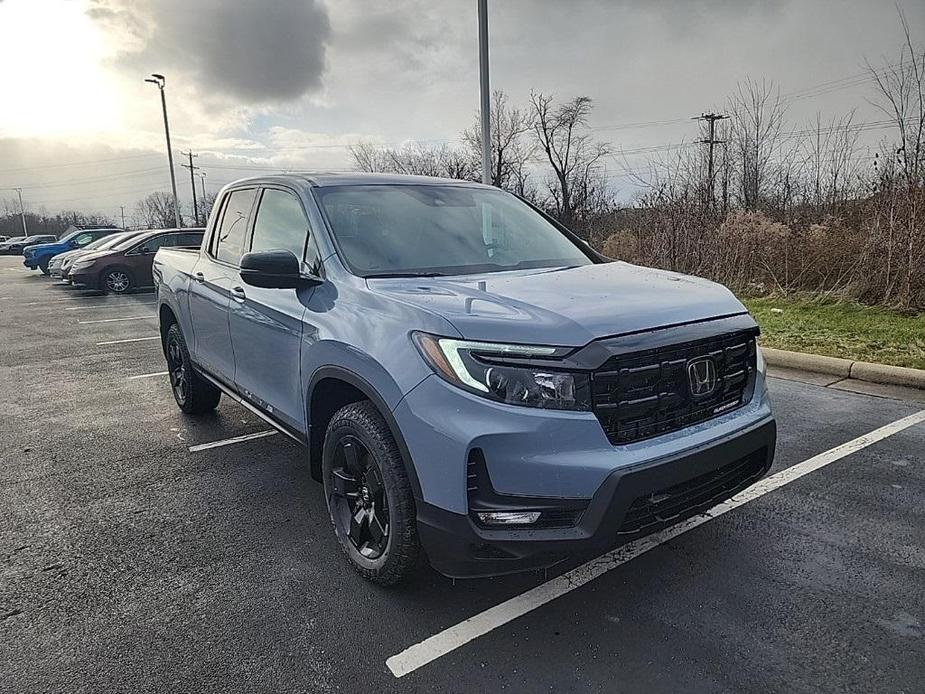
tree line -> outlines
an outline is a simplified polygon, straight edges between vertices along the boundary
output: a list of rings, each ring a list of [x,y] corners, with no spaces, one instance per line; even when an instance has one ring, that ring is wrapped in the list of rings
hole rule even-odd
[[[750,78],[734,86],[712,131],[704,120],[700,141],[653,149],[642,164],[633,164],[611,144],[595,138],[590,122],[594,101],[585,95],[562,101],[535,91],[524,106],[513,105],[503,90],[494,92],[491,103],[491,182],[537,204],[612,258],[709,277],[748,294],[806,291],[830,297],[912,309],[925,309],[925,53],[915,44],[904,16],[900,16],[904,39],[893,61],[865,67],[881,117],[865,124],[853,112],[801,124],[791,121],[787,101],[774,81]],[[396,148],[364,143],[350,149],[357,170],[481,180],[481,132],[477,117],[452,146],[417,144]],[[614,161],[639,191],[630,203],[616,203]],[[884,133],[877,148],[861,147],[861,134],[868,131]]]

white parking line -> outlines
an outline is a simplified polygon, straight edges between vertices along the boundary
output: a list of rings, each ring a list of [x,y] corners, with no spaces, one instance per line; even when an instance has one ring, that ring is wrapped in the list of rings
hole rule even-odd
[[[124,303],[118,303],[87,306],[80,306],[68,307],[64,309],[65,311],[88,310],[93,310],[117,308],[131,307],[136,306],[145,307],[153,305],[153,302],[126,302]]]
[[[149,378],[153,377],[166,376],[170,372],[164,371],[162,372],[158,372],[138,375],[130,376],[129,375],[128,380],[133,380]]]
[[[190,446],[188,451],[193,452],[230,445],[242,442],[271,436],[279,433],[274,430],[267,430],[222,440]]]
[[[87,321],[83,320],[78,320],[78,324],[87,324],[104,323],[136,320],[149,319],[153,319],[158,316],[151,315],[149,316],[125,317],[96,320],[91,320]]]
[[[152,336],[150,337],[133,338],[125,339],[115,340],[100,342],[96,343],[97,346],[101,346],[137,342],[159,340],[161,336]]]
[[[395,677],[402,677],[507,623],[532,611],[551,601],[580,587],[608,572],[676,537],[827,465],[908,428],[925,421],[925,409],[886,425],[781,471],[764,479],[727,501],[718,505],[707,512],[658,533],[629,543],[588,562],[556,578],[495,606],[420,642],[387,659],[386,664]]]

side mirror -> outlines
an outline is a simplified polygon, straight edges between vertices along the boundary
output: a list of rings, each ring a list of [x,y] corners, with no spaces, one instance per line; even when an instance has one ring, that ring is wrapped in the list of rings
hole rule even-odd
[[[248,253],[242,256],[240,263],[240,275],[244,283],[257,287],[270,288],[298,288],[309,284],[319,284],[321,280],[317,278],[301,274],[299,259],[289,250],[271,250]]]

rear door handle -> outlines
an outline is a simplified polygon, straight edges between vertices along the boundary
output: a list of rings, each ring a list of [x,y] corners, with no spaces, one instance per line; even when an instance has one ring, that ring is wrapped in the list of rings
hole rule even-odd
[[[205,280],[204,274],[201,272],[196,272],[193,276],[193,278],[196,282],[203,283]]]
[[[232,299],[238,302],[244,302],[246,298],[245,292],[243,288],[239,286],[236,286],[231,289],[231,295]]]

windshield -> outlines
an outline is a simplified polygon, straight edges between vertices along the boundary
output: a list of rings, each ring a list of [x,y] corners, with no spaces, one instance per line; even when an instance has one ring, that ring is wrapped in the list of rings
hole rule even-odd
[[[366,277],[400,275],[435,275],[468,274],[527,268],[561,267],[591,264],[590,257],[541,215],[515,196],[499,190],[447,185],[363,185],[316,188],[315,194],[326,216],[343,259],[354,273]]]
[[[135,237],[137,234],[133,232],[123,232],[104,237],[92,243],[85,247],[87,249],[101,250],[113,248],[125,241]]]

